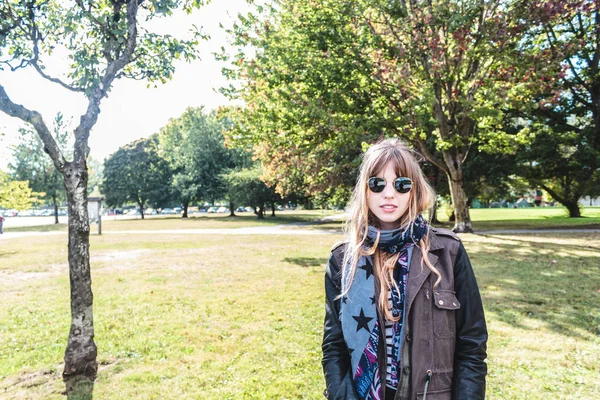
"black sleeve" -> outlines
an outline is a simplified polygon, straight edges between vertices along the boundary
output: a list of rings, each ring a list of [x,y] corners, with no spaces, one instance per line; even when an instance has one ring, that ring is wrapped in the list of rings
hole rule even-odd
[[[486,356],[486,344],[488,336],[483,307],[477,283],[466,251],[461,242],[454,268],[455,292],[461,306],[456,313],[456,327],[457,331],[454,370],[453,400],[481,400],[485,399],[487,366],[485,362]]]
[[[326,395],[329,400],[359,400],[352,381],[350,356],[344,339],[339,318],[340,300],[335,298],[340,294],[341,289],[340,286],[339,268],[332,253],[328,263],[325,276],[325,292],[326,296],[324,328],[324,332],[322,346],[323,355],[322,362],[326,384]]]

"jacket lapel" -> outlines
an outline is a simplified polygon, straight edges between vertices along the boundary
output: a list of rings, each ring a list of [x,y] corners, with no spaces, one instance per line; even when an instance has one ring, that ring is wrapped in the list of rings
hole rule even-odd
[[[422,254],[420,247],[414,245],[410,264],[406,292],[406,314],[409,314],[413,302],[417,294],[431,272],[425,264],[421,268]],[[431,263],[434,267],[438,259],[438,257],[430,252],[427,254]]]

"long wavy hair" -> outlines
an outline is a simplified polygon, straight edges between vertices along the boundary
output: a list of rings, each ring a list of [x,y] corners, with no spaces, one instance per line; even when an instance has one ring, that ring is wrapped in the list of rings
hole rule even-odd
[[[418,162],[419,156],[398,139],[393,138],[380,141],[369,148],[364,154],[357,180],[350,203],[348,220],[346,221],[345,232],[348,245],[344,256],[342,272],[342,290],[341,297],[347,294],[354,278],[360,256],[372,256],[376,285],[379,289],[378,308],[387,320],[398,321],[400,317],[394,317],[388,305],[388,294],[392,287],[399,291],[393,275],[400,253],[390,254],[378,249],[379,231],[372,247],[368,247],[365,243],[369,225],[380,227],[379,220],[368,208],[368,179],[382,172],[388,163],[393,162],[396,175],[410,178],[413,182],[406,213],[400,218],[399,225],[412,229],[413,223],[418,215],[432,206],[436,197],[435,193],[425,178]],[[441,280],[441,275],[430,261],[428,255],[430,244],[429,238],[426,234],[418,244],[423,254],[421,268],[426,265],[437,277],[434,287],[438,285]]]

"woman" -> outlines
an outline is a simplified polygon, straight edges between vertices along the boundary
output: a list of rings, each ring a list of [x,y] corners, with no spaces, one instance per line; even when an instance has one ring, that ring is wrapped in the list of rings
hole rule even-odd
[[[402,142],[396,139],[388,139],[375,144],[365,153],[351,203],[345,242],[334,246],[325,275],[326,303],[323,344],[323,365],[327,387],[325,394],[330,399],[427,399],[431,400],[454,399],[476,400],[485,398],[486,354],[487,331],[480,295],[470,262],[460,239],[451,231],[429,227],[421,214],[433,204],[436,195],[426,181],[414,155]]]

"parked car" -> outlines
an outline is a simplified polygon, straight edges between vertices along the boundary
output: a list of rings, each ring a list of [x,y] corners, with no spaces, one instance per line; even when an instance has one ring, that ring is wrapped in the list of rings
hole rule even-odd
[[[160,214],[162,215],[175,214],[174,210],[171,208],[165,208],[161,210]]]
[[[216,212],[219,213],[229,213],[230,211],[228,207],[227,207],[222,206],[218,208]]]
[[[8,217],[14,217],[19,216],[19,212],[17,210],[13,209],[7,209],[2,211],[3,216]]]
[[[218,207],[213,206],[213,207],[208,208],[207,212],[210,213],[216,213],[218,208]]]
[[[246,212],[246,208],[242,206],[238,207],[235,210],[235,212]]]
[[[199,207],[198,210],[199,213],[202,213],[207,212],[208,208],[206,207]]]
[[[127,212],[126,215],[141,215],[140,210],[136,208],[137,209],[132,209]]]
[[[173,210],[175,215],[176,214],[181,214],[183,211],[184,210],[180,207],[176,207]]]
[[[255,211],[256,210],[252,207],[246,206],[248,207],[245,207],[246,212],[250,212],[254,213]]]
[[[157,209],[150,208],[148,208],[144,210],[144,214],[147,215],[156,215],[159,213],[155,210]]]

